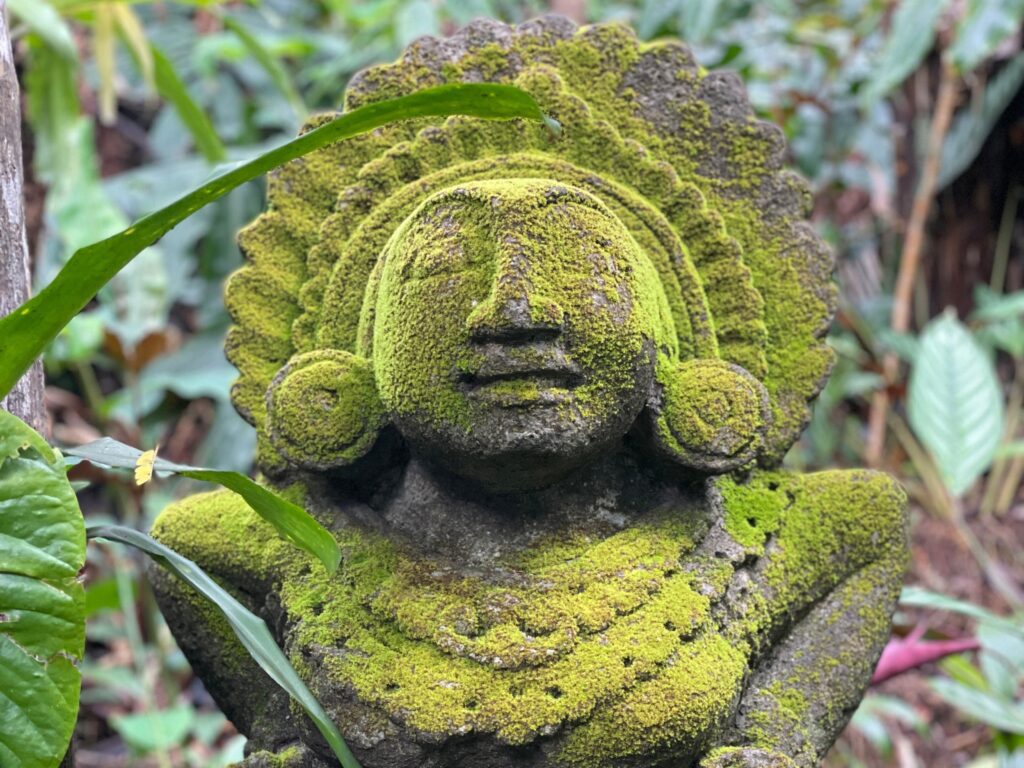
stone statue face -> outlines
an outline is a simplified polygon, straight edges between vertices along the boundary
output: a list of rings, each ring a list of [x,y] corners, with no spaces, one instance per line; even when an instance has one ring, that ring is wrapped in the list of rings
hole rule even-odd
[[[428,199],[402,225],[388,244],[376,307],[373,362],[384,407],[414,450],[456,472],[498,488],[517,489],[549,482],[615,444],[631,427],[651,394],[658,323],[664,298],[656,273],[621,222],[587,192],[546,179],[473,182],[445,190]]]

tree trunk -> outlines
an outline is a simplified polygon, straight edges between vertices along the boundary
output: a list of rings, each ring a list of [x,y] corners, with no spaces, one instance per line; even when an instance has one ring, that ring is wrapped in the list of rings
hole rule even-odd
[[[6,0],[0,0],[0,317],[8,314],[28,298],[30,289],[30,270],[25,236],[23,198],[23,178],[19,90],[6,20]],[[43,404],[43,374],[41,362],[37,361],[0,405],[42,433],[46,429],[46,422]]]

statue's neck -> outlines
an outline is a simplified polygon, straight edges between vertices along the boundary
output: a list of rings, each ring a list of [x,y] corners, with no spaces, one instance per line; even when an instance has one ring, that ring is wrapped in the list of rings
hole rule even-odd
[[[684,482],[644,465],[625,450],[614,455],[604,457],[539,490],[497,494],[414,457],[409,462],[393,493],[373,510],[374,522],[389,536],[427,555],[471,566],[488,564],[549,537],[580,533],[602,538],[668,508],[680,514],[702,516],[707,507],[703,481]]]

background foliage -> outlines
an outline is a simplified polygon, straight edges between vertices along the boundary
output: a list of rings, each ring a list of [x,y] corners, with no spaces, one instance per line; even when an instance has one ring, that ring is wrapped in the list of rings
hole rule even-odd
[[[1024,240],[1019,201],[1024,168],[1024,54],[1020,48],[1024,0],[658,0],[583,3],[564,0],[551,4],[581,21],[622,19],[646,39],[672,34],[689,41],[703,65],[738,70],[760,115],[784,126],[794,166],[815,183],[817,224],[836,247],[842,307],[831,337],[840,359],[803,440],[787,458],[793,468],[871,464],[899,474],[915,498],[914,562],[907,582],[959,597],[962,602],[908,601],[897,631],[938,639],[976,635],[982,649],[895,679],[870,695],[830,759],[832,766],[995,766],[1024,760],[1023,505],[1019,491],[1024,468],[1021,414],[1024,390]],[[352,72],[393,57],[416,36],[448,33],[479,15],[517,22],[550,9],[548,3],[505,0],[263,0],[259,2],[83,0],[8,0],[24,97],[29,235],[37,286],[45,285],[76,249],[109,236],[146,212],[166,204],[225,162],[237,161],[292,135],[308,112],[334,109]],[[262,208],[263,185],[253,181],[189,219],[124,269],[46,351],[47,403],[55,443],[78,445],[106,434],[182,463],[249,472],[255,437],[227,402],[234,371],[221,354],[228,320],[220,297],[223,279],[241,263],[233,234]],[[242,742],[205,694],[165,629],[134,557],[119,549],[94,547],[87,556],[86,600],[90,613],[77,758],[79,766],[218,766],[239,758]],[[136,489],[128,480],[84,466],[74,471],[79,482],[103,480],[79,492],[90,524],[117,523],[144,529],[169,499],[190,491],[187,478]]]

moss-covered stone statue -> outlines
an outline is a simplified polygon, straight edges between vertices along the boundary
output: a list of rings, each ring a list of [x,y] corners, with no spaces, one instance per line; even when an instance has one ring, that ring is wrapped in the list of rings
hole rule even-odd
[[[785,148],[779,130],[755,119],[736,77],[702,71],[679,42],[642,45],[627,28],[546,18],[517,27],[477,22],[449,40],[421,39],[397,63],[364,71],[347,88],[348,108],[451,81],[502,81],[526,88],[565,128],[560,138],[531,123],[454,118],[395,125],[291,163],[270,180],[270,209],[239,236],[249,261],[226,288],[234,321],[227,352],[240,371],[233,402],[259,433],[258,463],[268,483],[310,509],[338,537],[345,559],[334,576],[284,541],[234,496],[219,492],[186,499],[161,514],[153,533],[204,566],[262,615],[366,768],[775,768],[816,765],[857,705],[887,635],[905,561],[904,496],[891,478],[861,470],[800,475],[778,470],[827,374],[832,356],[823,338],[835,305],[829,252],[805,221],[810,196],[801,180],[780,169]],[[317,732],[253,664],[225,627],[185,586],[162,576],[158,594],[183,649],[225,712],[251,740],[246,766],[336,766]]]

